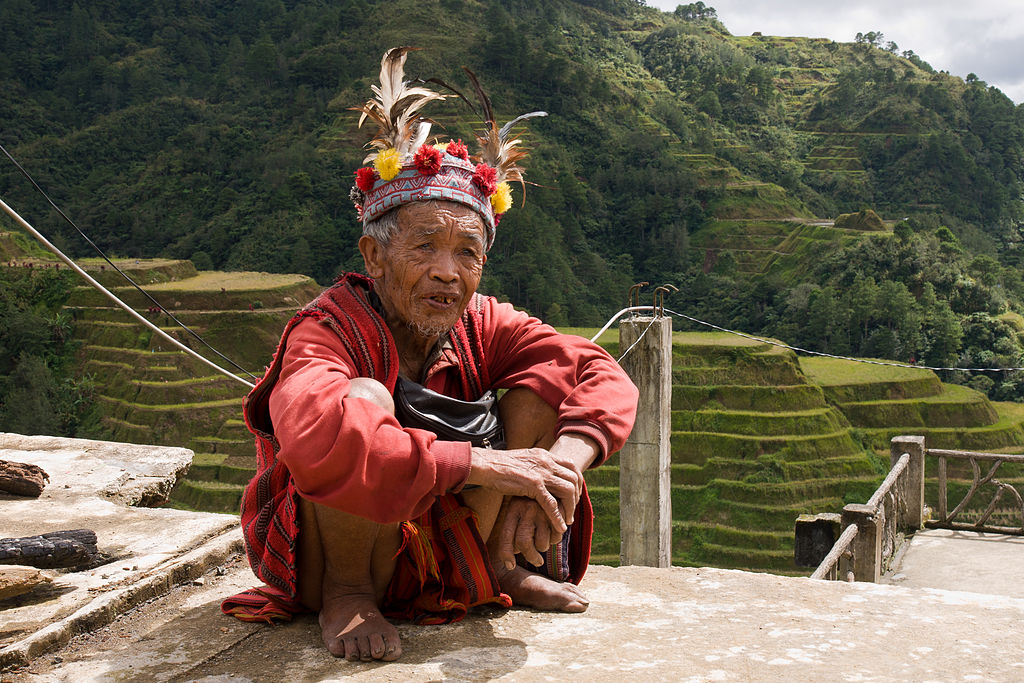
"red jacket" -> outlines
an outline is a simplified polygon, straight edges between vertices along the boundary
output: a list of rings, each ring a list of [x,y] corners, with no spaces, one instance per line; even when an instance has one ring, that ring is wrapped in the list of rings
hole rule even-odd
[[[261,579],[294,602],[297,588],[298,496],[385,524],[419,518],[444,494],[460,490],[470,471],[470,446],[466,443],[441,441],[431,432],[402,428],[391,414],[367,401],[347,398],[352,377],[373,377],[393,391],[398,371],[397,348],[380,314],[370,304],[371,279],[349,273],[302,310],[287,325],[270,368],[244,401],[246,423],[256,436],[258,470],[242,495],[241,520],[250,565]],[[616,362],[601,348],[580,337],[559,334],[550,327],[491,298],[475,295],[422,380],[428,388],[465,400],[475,400],[489,388],[528,387],[559,411],[558,433],[580,433],[594,438],[601,448],[596,465],[622,446],[632,427],[638,392]],[[569,575],[578,583],[589,560],[592,521],[589,500],[583,492],[570,536]]]
[[[385,524],[415,518],[427,510],[438,495],[461,489],[470,472],[470,444],[442,441],[428,431],[402,428],[394,417],[368,401],[347,398],[350,378],[357,376],[355,364],[341,339],[327,326],[309,318],[297,323],[287,340],[280,375],[269,399],[270,415],[280,447],[278,458],[289,470],[299,493],[310,500]],[[579,336],[563,334],[505,303],[483,298],[483,345],[486,367],[480,375],[490,378],[490,388],[528,387],[559,411],[558,433],[579,433],[593,438],[602,448],[595,465],[622,446],[632,429],[638,392],[621,368],[604,350]],[[426,372],[420,383],[439,393],[473,400],[478,396],[462,397],[457,354],[447,347]]]

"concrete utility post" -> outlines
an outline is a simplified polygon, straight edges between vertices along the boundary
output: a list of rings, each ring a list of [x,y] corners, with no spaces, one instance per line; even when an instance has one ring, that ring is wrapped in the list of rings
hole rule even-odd
[[[637,418],[630,437],[620,453],[620,524],[621,544],[620,559],[622,564],[661,567],[671,567],[671,524],[670,437],[672,366],[672,321],[656,309],[653,316],[634,317],[620,323],[620,354],[633,347],[619,362],[639,389]]]

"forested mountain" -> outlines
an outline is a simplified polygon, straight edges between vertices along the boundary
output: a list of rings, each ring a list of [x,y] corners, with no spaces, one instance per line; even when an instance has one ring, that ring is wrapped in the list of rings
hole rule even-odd
[[[1021,279],[1024,161],[1024,110],[973,75],[967,82],[936,70],[872,32],[851,42],[732,35],[700,2],[666,14],[630,0],[401,0],[213,2],[209,0],[154,0],[148,3],[5,0],[0,9],[0,140],[100,245],[119,256],[191,258],[198,267],[306,273],[327,284],[339,271],[361,267],[355,245],[359,229],[347,194],[370,132],[357,130],[352,107],[367,99],[385,49],[399,44],[425,48],[410,57],[406,72],[466,87],[463,65],[477,72],[503,121],[540,108],[551,115],[527,123],[529,191],[502,223],[482,287],[558,324],[598,324],[624,304],[627,287],[635,281],[672,282],[683,288],[669,303],[697,317],[829,351],[946,363],[1020,365],[1024,283]],[[8,164],[0,164],[0,195],[74,254],[87,251]],[[453,99],[435,110],[445,134],[469,140],[479,123],[471,109]],[[867,233],[868,220],[847,222],[853,229],[813,229],[814,218],[867,217],[871,208],[889,223]],[[974,381],[995,396],[1024,396],[1024,381],[998,376]]]

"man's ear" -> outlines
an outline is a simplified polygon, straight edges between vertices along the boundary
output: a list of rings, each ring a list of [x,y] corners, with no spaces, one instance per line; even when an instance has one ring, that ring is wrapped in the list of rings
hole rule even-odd
[[[363,257],[366,271],[371,278],[379,278],[383,276],[384,272],[383,264],[385,259],[384,248],[378,243],[376,239],[368,235],[362,235],[358,242],[358,248]]]

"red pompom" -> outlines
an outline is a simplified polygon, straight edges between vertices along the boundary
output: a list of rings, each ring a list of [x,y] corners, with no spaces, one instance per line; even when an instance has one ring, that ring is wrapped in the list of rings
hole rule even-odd
[[[441,151],[429,144],[422,144],[414,156],[414,164],[421,174],[428,175],[434,175],[438,173],[441,167],[442,155]]]
[[[373,186],[378,178],[379,177],[375,169],[370,167],[363,167],[356,170],[356,184],[358,188],[364,192],[368,192],[372,190]]]
[[[480,188],[484,195],[489,197],[495,192],[497,187],[496,170],[486,164],[481,163],[476,166],[475,172],[472,177],[472,181],[476,186]]]
[[[468,149],[461,139],[450,142],[447,148],[447,153],[465,161],[469,161],[469,154]]]

